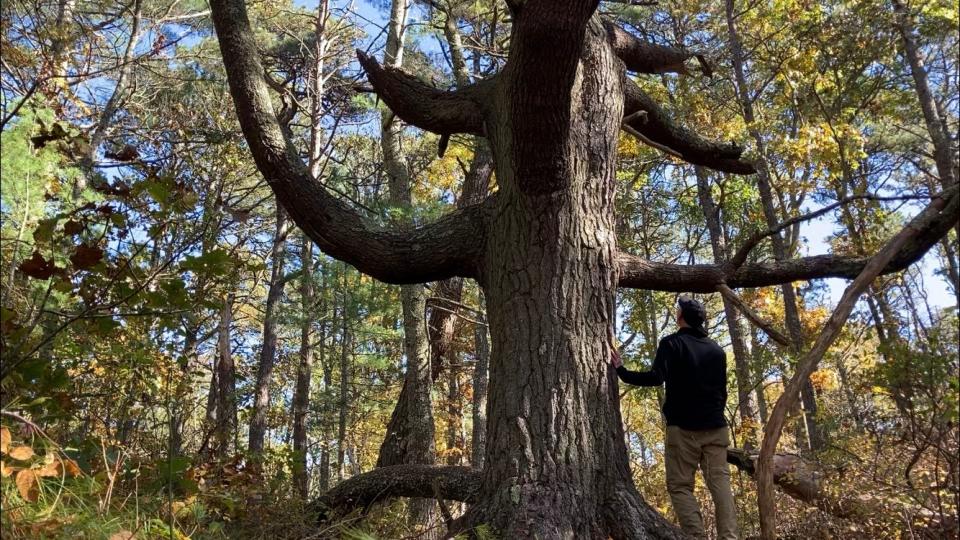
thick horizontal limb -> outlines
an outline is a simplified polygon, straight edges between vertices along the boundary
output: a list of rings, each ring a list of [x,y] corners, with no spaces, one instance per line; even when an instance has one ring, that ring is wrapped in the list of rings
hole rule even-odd
[[[854,279],[869,261],[871,257],[853,257],[833,255],[821,255],[774,262],[747,263],[728,274],[725,266],[716,264],[682,265],[650,261],[630,254],[620,253],[618,257],[620,268],[619,286],[623,287],[680,292],[714,292],[721,282],[732,288],[771,286],[798,281],[833,277],[838,278]],[[933,198],[945,200],[938,211],[925,211],[921,218],[914,221],[910,226],[918,228],[918,233],[911,238],[885,267],[881,273],[886,274],[903,270],[918,260],[955,225],[960,221],[960,187],[955,185]]]
[[[695,165],[701,165],[715,170],[737,174],[754,174],[756,170],[753,164],[740,158],[743,149],[733,143],[720,143],[709,141],[674,122],[663,108],[661,107],[634,82],[625,76],[623,84],[625,101],[624,108],[625,125],[653,142],[669,149],[683,160]]]
[[[479,492],[481,479],[481,473],[479,469],[457,466],[438,466],[405,464],[378,468],[345,480],[319,497],[313,504],[322,516],[327,516],[328,512],[347,513],[358,508],[365,510],[376,502],[395,497],[426,498],[435,498],[438,494],[442,499],[470,503],[474,502]]]
[[[425,130],[444,135],[459,133],[467,133],[484,136],[482,105],[490,99],[489,94],[495,79],[489,79],[452,91],[441,90],[428,85],[417,78],[399,69],[388,66],[382,66],[373,58],[358,50],[357,57],[377,95],[386,103],[395,114],[408,123]]]
[[[427,282],[457,276],[474,277],[481,244],[476,237],[484,231],[484,217],[490,205],[479,205],[458,211],[429,225],[409,230],[387,230],[364,218],[345,203],[333,196],[311,176],[291,142],[286,137],[275,114],[243,0],[211,0],[212,13],[233,99],[242,130],[258,168],[273,190],[278,200],[299,227],[327,254],[352,265],[362,272],[389,283]]]
[[[796,455],[790,454],[775,454],[773,459],[774,483],[780,487],[783,492],[795,499],[818,508],[838,517],[845,518],[867,515],[872,509],[865,503],[866,499],[851,493],[844,494],[832,493],[824,487],[823,481],[826,475],[821,467]],[[727,461],[752,476],[755,474],[758,455],[734,447],[727,450]]]
[[[696,56],[704,72],[710,76],[710,68],[702,56],[682,49],[643,42],[609,19],[602,22],[606,30],[608,39],[616,54],[628,70],[640,73],[667,73],[671,72],[685,74],[689,73],[685,63]]]

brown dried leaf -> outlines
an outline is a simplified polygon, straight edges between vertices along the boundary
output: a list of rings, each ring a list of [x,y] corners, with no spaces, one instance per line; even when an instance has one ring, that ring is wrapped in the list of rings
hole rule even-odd
[[[82,270],[89,269],[98,263],[103,257],[104,251],[95,246],[90,246],[86,244],[80,244],[70,259],[75,268]]]
[[[40,279],[47,279],[54,275],[58,270],[54,263],[43,258],[39,252],[34,252],[31,258],[24,261],[18,266],[19,270],[31,278]]]
[[[0,452],[6,453],[8,451],[12,438],[11,433],[7,427],[3,426],[4,427],[0,427]]]
[[[34,452],[32,448],[28,446],[19,446],[9,451],[8,455],[12,458],[20,461],[24,461],[28,460],[34,456]]]
[[[127,530],[122,530],[115,533],[109,537],[109,540],[133,540],[135,537],[135,533]]]
[[[16,477],[15,482],[21,497],[30,502],[36,502],[39,497],[39,480],[36,474],[30,468],[19,471]]]
[[[16,471],[17,469],[13,467],[8,465],[4,462],[0,460],[0,474],[3,477],[9,477],[12,473]]]
[[[64,224],[63,228],[66,235],[75,235],[81,233],[85,228],[84,224],[78,221],[74,220],[69,220]]]
[[[68,475],[74,477],[81,476],[82,472],[75,460],[70,459],[64,460],[64,465]]]
[[[41,468],[37,471],[37,475],[41,477],[60,477],[62,474],[62,470],[61,463],[56,460],[46,464]]]

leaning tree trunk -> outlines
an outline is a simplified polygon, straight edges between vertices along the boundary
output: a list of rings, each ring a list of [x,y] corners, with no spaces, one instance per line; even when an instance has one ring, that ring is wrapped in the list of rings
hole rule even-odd
[[[538,66],[521,62],[508,72],[495,92],[496,122],[488,127],[500,188],[499,210],[488,232],[482,282],[487,302],[492,345],[488,409],[488,431],[480,500],[466,513],[466,524],[490,524],[503,538],[621,538],[678,537],[678,532],[644,502],[633,485],[624,440],[615,372],[609,367],[611,345],[606,337],[614,316],[614,295],[618,277],[613,206],[616,143],[623,111],[620,64],[602,38],[603,28],[593,17],[584,37],[582,55],[566,65]],[[536,80],[553,69],[575,71],[573,82],[584,98],[573,97],[569,112],[538,108],[538,92],[571,92],[570,88],[536,88]],[[541,46],[570,47],[546,38],[547,44],[524,42],[530,49]],[[566,145],[549,130],[557,130],[570,138]],[[514,51],[520,58],[530,51]]]

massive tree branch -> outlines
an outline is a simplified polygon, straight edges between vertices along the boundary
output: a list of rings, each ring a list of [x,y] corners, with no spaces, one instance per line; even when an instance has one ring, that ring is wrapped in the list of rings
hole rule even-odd
[[[690,265],[673,264],[650,261],[630,254],[620,253],[618,257],[620,265],[620,287],[681,292],[714,292],[719,284],[724,283],[733,288],[770,286],[797,281],[832,277],[854,279],[870,261],[870,257],[853,257],[833,255],[821,255],[774,262],[748,263],[727,274],[723,265],[708,264]],[[958,186],[954,186],[935,197],[944,199],[942,208],[937,211],[926,211],[912,226],[918,229],[918,234],[910,238],[883,269],[881,275],[903,270],[919,259],[960,220],[960,198]]]
[[[646,139],[671,150],[684,161],[716,170],[738,174],[752,174],[756,172],[754,165],[741,159],[742,149],[734,143],[718,143],[709,141],[687,129],[674,123],[665,110],[625,75],[623,85],[625,98],[624,107],[625,125]]]
[[[837,517],[848,518],[870,514],[877,508],[870,508],[857,493],[835,493],[825,489],[823,481],[826,475],[821,467],[796,455],[778,453],[773,456],[774,482],[785,493],[795,499],[818,508]],[[727,452],[727,461],[753,477],[756,472],[757,454],[731,447]]]
[[[212,0],[211,8],[230,88],[240,124],[258,168],[296,224],[327,254],[355,266],[360,271],[388,283],[408,283],[432,281],[455,276],[474,277],[482,243],[476,237],[483,234],[485,215],[492,203],[471,207],[451,214],[431,224],[408,230],[389,231],[365,219],[345,203],[331,195],[310,174],[293,145],[286,137],[275,114],[243,0]]]
[[[433,498],[438,494],[444,499],[470,503],[474,502],[479,492],[481,477],[480,470],[467,467],[416,465],[409,464],[377,468],[345,480],[319,497],[313,504],[323,516],[327,516],[329,511],[345,513],[357,508],[365,510],[376,502],[394,497]]]
[[[399,69],[388,66],[382,66],[373,58],[358,50],[357,57],[377,95],[387,104],[394,113],[406,122],[425,130],[444,135],[456,133],[468,133],[476,135],[484,135],[483,104],[490,99],[489,94],[495,79],[489,79],[452,91],[445,91],[429,86],[417,78]]]
[[[690,73],[685,64],[691,58],[696,57],[700,63],[702,70],[708,75],[712,74],[709,66],[702,55],[676,48],[643,42],[621,28],[615,23],[609,20],[604,20],[603,24],[607,32],[608,39],[616,54],[628,70],[640,73],[665,73],[672,72],[684,74]]]

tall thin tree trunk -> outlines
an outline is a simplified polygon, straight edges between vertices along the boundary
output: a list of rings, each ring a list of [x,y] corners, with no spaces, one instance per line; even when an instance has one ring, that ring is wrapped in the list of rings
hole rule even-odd
[[[756,376],[757,384],[755,392],[757,399],[758,411],[760,419],[761,425],[765,425],[768,418],[768,408],[764,388],[766,376],[763,359],[764,348],[759,339],[759,329],[751,325],[751,353],[754,367],[756,371]]]
[[[919,102],[930,139],[934,147],[934,159],[942,187],[945,188],[957,182],[960,175],[960,166],[957,149],[947,128],[945,119],[940,113],[941,109],[931,90],[927,73],[919,46],[915,37],[915,24],[907,8],[901,0],[892,0],[895,25],[903,40],[905,57],[909,64]],[[960,222],[954,228],[957,238],[953,243],[949,239],[949,235],[945,236],[941,244],[948,262],[948,276],[959,304],[960,302],[960,277],[957,270],[958,250],[957,244],[960,240]]]
[[[342,310],[340,370],[339,416],[337,438],[337,481],[342,481],[345,473],[347,439],[346,434],[350,400],[350,365],[353,352],[353,337],[351,325],[353,321],[351,319],[352,309],[350,309],[353,300],[348,298],[347,288],[344,286],[344,304]]]
[[[738,97],[743,116],[760,157],[756,161],[757,181],[766,222],[769,228],[775,227],[779,221],[776,212],[765,150],[765,144],[761,134],[756,126],[752,100],[749,94],[744,68],[745,61],[742,50],[742,44],[736,25],[734,0],[725,0],[727,26]],[[788,283],[781,286],[784,301],[786,325],[793,347],[793,354],[798,357],[803,348],[804,340],[795,289],[792,284]],[[821,429],[816,420],[817,406],[812,384],[809,380],[804,382],[801,391],[801,402],[803,406],[804,422],[811,450],[819,450],[823,444]],[[771,236],[775,259],[779,261],[787,258],[787,247],[781,234],[777,233]]]
[[[322,400],[320,408],[321,414],[320,418],[322,442],[320,446],[320,460],[319,467],[320,471],[319,486],[321,491],[326,491],[330,486],[330,473],[331,469],[330,456],[332,436],[332,414],[331,399],[333,390],[332,385],[332,376],[333,370],[332,361],[326,353],[327,321],[322,319],[319,327],[317,344],[318,350],[318,361],[323,371],[323,387]],[[336,304],[327,308],[325,291],[320,293],[323,295],[319,312],[324,313],[328,312],[332,315],[336,313]],[[330,325],[333,326],[336,322],[334,318]]]
[[[458,465],[462,463],[465,455],[465,439],[463,406],[462,371],[459,366],[452,366],[448,373],[447,411],[448,421],[446,433],[446,444],[448,453],[445,460],[448,465]]]
[[[426,290],[423,284],[401,285],[404,338],[404,355],[406,359],[405,385],[410,391],[410,399],[406,407],[406,432],[400,442],[400,456],[394,456],[404,463],[433,464],[435,460],[434,434],[435,430],[431,398],[432,378],[426,319]],[[390,203],[403,214],[396,222],[399,227],[412,223],[413,204],[410,175],[401,146],[402,140],[402,124],[393,112],[384,108],[381,119],[384,166],[389,181]],[[408,10],[408,0],[393,0],[390,16],[384,62],[387,66],[398,67],[402,65],[404,36]],[[432,516],[433,501],[424,499],[411,501],[409,518],[410,524],[426,524]],[[381,451],[381,458],[387,457],[392,435],[388,433]],[[378,464],[383,465],[390,464],[381,459]]]
[[[216,377],[217,381],[216,422],[215,433],[216,449],[222,455],[231,453],[235,446],[237,419],[236,386],[236,378],[234,361],[232,356],[230,331],[232,322],[234,295],[231,291],[226,297],[221,313],[218,331],[217,360]]]
[[[286,248],[286,239],[289,229],[289,223],[280,205],[277,205],[275,232],[271,254],[271,273],[264,315],[261,350],[255,387],[253,408],[249,429],[249,450],[253,455],[263,452],[267,425],[267,414],[270,404],[270,386],[276,361],[277,337],[277,308],[285,287],[284,271]]]
[[[300,288],[301,300],[301,335],[297,375],[292,405],[293,411],[293,477],[296,490],[301,499],[306,500],[309,490],[309,472],[307,468],[307,452],[308,448],[307,431],[307,417],[309,405],[313,358],[312,331],[314,301],[313,286],[312,243],[304,234],[300,254],[302,276]]]
[[[127,90],[128,81],[133,71],[134,65],[133,58],[143,30],[142,23],[142,0],[135,0],[132,11],[129,38],[122,57],[118,61],[119,73],[112,92],[104,106],[97,121],[89,135],[89,153],[83,157],[83,164],[88,173],[92,172],[99,147],[106,138],[107,131],[114,123],[114,117],[120,106],[123,96]],[[86,179],[84,174],[79,174],[73,189],[73,198],[79,198],[81,193],[86,187]],[[73,6],[72,1],[63,5],[69,5],[71,10]]]
[[[745,436],[744,447],[753,448],[756,437],[754,430],[757,424],[757,413],[753,395],[752,379],[750,375],[749,356],[739,316],[735,306],[725,297],[723,297],[724,310],[734,356],[738,401],[738,410]],[[727,259],[726,247],[719,217],[719,208],[714,204],[707,171],[701,167],[694,167],[697,180],[698,198],[704,214],[711,242],[714,262],[722,265]]]
[[[490,349],[485,315],[482,309],[477,315],[478,324],[474,328],[475,347],[475,358],[476,362],[472,382],[473,389],[472,400],[472,421],[471,454],[470,465],[476,468],[482,468],[484,464],[487,424],[487,390]]]

